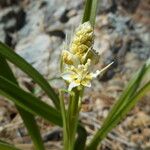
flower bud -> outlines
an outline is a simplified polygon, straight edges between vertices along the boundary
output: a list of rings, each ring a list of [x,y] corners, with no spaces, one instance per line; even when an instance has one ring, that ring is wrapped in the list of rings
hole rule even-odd
[[[79,60],[77,56],[75,55],[74,55],[68,51],[66,50],[65,49],[62,53],[62,60],[65,64],[69,65],[73,65],[76,66],[79,62]]]
[[[77,54],[80,59],[81,60],[84,55],[92,45],[93,43],[93,29],[89,22],[84,22],[86,23],[81,24],[77,29],[71,45],[70,50],[73,54]]]

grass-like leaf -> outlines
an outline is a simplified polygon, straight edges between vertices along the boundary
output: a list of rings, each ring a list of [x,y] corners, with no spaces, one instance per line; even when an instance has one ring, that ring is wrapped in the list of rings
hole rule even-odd
[[[128,102],[130,97],[135,94],[140,84],[144,74],[146,70],[145,68],[145,64],[134,76],[132,80],[131,79],[127,86],[123,92],[120,97],[112,108],[110,113],[108,115],[105,121],[106,122],[110,121],[114,116],[114,113],[115,115],[118,111],[119,113],[120,108],[121,110],[123,106],[124,108],[124,105]]]
[[[78,126],[77,129],[78,134],[77,138],[75,142],[74,150],[84,150],[85,148],[86,141],[87,137],[87,133],[85,129],[82,125]]]
[[[85,21],[90,21],[91,25],[94,27],[96,15],[97,7],[98,4],[98,0],[86,0],[85,8],[84,9],[84,13],[82,21],[82,23],[87,22]]]
[[[47,94],[52,100],[56,107],[57,108],[59,109],[59,100],[58,96],[53,89],[49,84],[37,70],[35,69],[27,62],[21,57],[17,54],[10,48],[1,42],[0,43],[0,54],[2,55],[11,62],[17,66],[23,71],[27,74],[36,82],[40,85],[40,86]]]
[[[34,96],[30,93],[26,92],[8,80],[3,77],[0,77],[0,94],[6,97],[25,110],[35,115],[36,114],[55,124],[58,125],[62,125],[62,122],[60,114],[57,110],[47,104],[43,102],[39,99]]]
[[[108,115],[105,121],[106,122],[111,121],[112,118],[116,116],[114,115],[118,113],[119,115],[119,110],[121,110],[129,101],[130,103],[130,98],[136,94],[136,92],[138,89],[141,83],[143,78],[144,78],[147,73],[150,73],[150,65],[149,61],[150,61],[149,59],[143,66],[133,77],[130,81],[125,89],[121,95],[119,99],[116,104],[115,104],[111,110],[111,111]]]
[[[87,150],[95,150],[98,144],[99,143],[107,136],[108,132],[110,132],[121,120],[133,107],[141,97],[145,95],[149,90],[150,92],[150,81],[147,82],[142,88],[138,90],[140,84],[142,80],[145,75],[149,70],[150,68],[150,64],[146,63],[134,77],[130,81],[127,87],[122,94],[119,99],[113,107],[109,113],[107,118],[105,120],[101,128],[96,134],[89,145],[88,144]]]
[[[14,76],[10,68],[5,59],[1,54],[0,57],[0,75],[8,79],[9,80],[10,80],[15,84],[17,85],[18,84],[15,77]]]
[[[60,90],[59,93],[60,104],[62,117],[63,121],[63,137],[64,149],[67,149],[68,145],[67,146],[68,141],[66,140],[69,140],[68,135],[68,130],[67,126],[68,126],[67,122],[66,118],[67,120],[66,115],[66,113],[64,101],[64,97],[63,93],[64,95],[63,91]]]
[[[50,106],[46,104],[37,98],[33,96],[33,95],[29,93],[24,91],[6,79],[5,79],[2,77],[0,77],[0,94],[6,97],[13,102],[19,106],[23,109],[35,115],[38,115],[52,123],[56,124],[57,125],[62,126],[62,121],[61,117],[60,112],[57,111],[57,110]],[[87,137],[86,131],[79,123],[77,129],[78,134],[78,138],[83,140],[82,143],[79,139],[79,143],[81,143],[84,145],[85,145],[86,135]]]
[[[25,125],[28,130],[29,134],[31,137],[33,142],[36,149],[37,150],[43,150],[45,149],[44,146],[40,132],[35,119],[33,114],[32,114],[29,112],[25,110],[20,107],[17,106],[17,108],[19,112],[19,113],[21,116]]]
[[[7,143],[0,140],[0,150],[18,150],[20,149],[16,148],[12,145]]]
[[[18,111],[21,116],[21,117],[23,120],[32,139],[36,149],[39,150],[44,150],[44,146],[42,140],[39,129],[36,123],[34,116],[30,113],[18,106],[16,106]],[[9,66],[3,56],[0,55],[0,75],[6,78],[11,81],[15,84],[17,85],[17,82]]]

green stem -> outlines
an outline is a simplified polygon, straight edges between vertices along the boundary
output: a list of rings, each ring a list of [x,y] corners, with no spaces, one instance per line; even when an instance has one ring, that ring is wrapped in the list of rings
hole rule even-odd
[[[68,109],[68,122],[69,126],[70,142],[70,149],[68,150],[72,150],[74,149],[75,139],[77,127],[79,114],[81,103],[82,96],[83,90],[84,89],[79,90],[76,88],[73,90],[74,94],[75,95],[70,96],[70,101]]]
[[[63,96],[66,91],[62,90],[60,92],[60,104],[62,116],[63,122],[63,136],[64,146],[64,150],[74,150],[75,140],[76,133],[78,121],[79,114],[81,103],[82,95],[83,91],[83,87],[82,90],[78,90],[76,87],[71,93],[68,94],[70,94],[70,98],[68,108],[68,110],[66,111],[64,102],[64,98]]]
[[[87,21],[90,21],[91,25],[94,27],[95,24],[96,14],[98,4],[98,0],[86,0],[86,4],[85,5],[83,17],[82,22],[83,23]]]
[[[60,90],[59,93],[60,105],[62,117],[63,123],[63,138],[64,146],[64,150],[67,150],[68,148],[68,138],[69,140],[68,136],[67,121],[66,117],[66,113],[64,101],[64,97],[63,94],[64,96],[64,91]]]

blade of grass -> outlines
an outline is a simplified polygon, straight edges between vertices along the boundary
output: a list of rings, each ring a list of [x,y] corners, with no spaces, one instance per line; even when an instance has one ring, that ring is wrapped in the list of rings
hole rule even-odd
[[[129,108],[133,107],[133,105],[135,105],[133,96],[139,94],[140,90],[137,92],[136,92],[139,87],[140,84],[142,80],[146,74],[150,69],[150,65],[147,61],[140,70],[130,81],[127,87],[124,91],[122,95],[120,97],[116,104],[115,104],[105,120],[101,128],[96,134],[92,140],[90,144],[87,149],[90,150],[90,147],[92,150],[93,146],[95,149],[96,147],[101,140],[107,135],[110,130],[114,127],[129,110]],[[146,86],[148,86],[147,83]],[[114,121],[114,125],[113,123]],[[118,119],[118,122],[117,121]]]
[[[142,98],[146,93],[150,91],[150,81],[144,85],[138,92],[137,90],[137,93],[130,98],[130,102],[129,100],[127,104],[126,102],[126,105],[120,110],[118,114],[117,113],[111,122],[111,125],[112,123],[114,127],[128,112],[133,108],[140,98]]]
[[[87,22],[85,21],[90,21],[91,24],[94,28],[95,22],[96,14],[98,2],[98,0],[86,0],[86,4],[85,5],[83,19],[82,18],[82,23]]]
[[[0,140],[0,143],[8,144],[10,144],[4,141]]]
[[[62,121],[61,117],[60,112],[57,111],[57,110],[50,106],[46,104],[37,98],[35,97],[31,94],[24,91],[6,79],[5,79],[2,77],[0,77],[0,94],[6,97],[10,100],[15,103],[23,109],[33,114],[34,115],[38,115],[52,123],[53,123],[59,126],[62,126]],[[78,137],[83,137],[83,135],[86,136],[85,131],[83,132],[79,132],[84,130],[84,129],[79,123],[78,125]],[[18,100],[19,99],[21,100]]]
[[[33,114],[34,115],[36,114],[57,125],[62,125],[62,122],[61,117],[59,112],[51,106],[50,106],[34,96],[30,93],[26,92],[14,84],[3,77],[0,77],[0,94],[6,97],[25,110]]]
[[[21,117],[23,120],[32,139],[36,149],[39,150],[44,150],[44,146],[42,140],[39,129],[36,123],[34,116],[30,113],[24,110],[18,106],[16,106],[18,111],[21,116]],[[4,58],[0,55],[0,75],[10,80],[15,84],[17,85],[18,84],[9,66]]]
[[[110,123],[112,118],[113,119],[117,113],[118,115],[119,113],[119,109],[120,111],[129,100],[130,102],[130,97],[134,95],[138,89],[142,81],[142,80],[146,75],[147,74],[150,72],[150,66],[149,59],[143,66],[133,77],[129,82],[127,86],[121,95],[119,99],[112,108],[110,112],[104,122],[104,124],[107,122],[109,126],[109,121]]]
[[[18,150],[20,149],[16,148],[12,145],[2,141],[0,141],[0,150]]]
[[[129,101],[129,97],[130,97],[135,94],[140,84],[144,74],[146,70],[145,68],[145,64],[133,77],[129,82],[127,86],[121,95],[119,99],[114,105],[108,115],[104,122],[104,123],[112,120],[115,115],[127,102],[128,99]]]
[[[27,74],[36,82],[40,85],[40,86],[46,93],[51,99],[58,110],[59,110],[59,100],[58,96],[53,89],[49,84],[37,70],[35,69],[27,62],[21,57],[18,55],[10,48],[1,42],[0,43],[0,54],[2,55],[11,62],[17,66],[23,71]]]
[[[77,138],[75,142],[75,146],[74,150],[84,150],[85,148],[86,141],[87,137],[87,133],[85,129],[82,125],[78,126],[77,129],[78,134]]]
[[[65,149],[69,148],[68,147],[67,143],[71,142],[67,140],[71,139],[67,136],[69,135],[68,132],[67,122],[66,113],[64,101],[64,93],[61,89],[59,92],[60,105],[61,111],[63,122],[63,140],[64,144],[63,142],[64,146],[63,144],[64,148]]]
[[[17,85],[18,84],[11,70],[4,57],[0,55],[0,75],[12,81],[13,82],[15,82],[13,83]]]
[[[123,109],[122,107],[122,111],[121,109],[119,113],[121,114],[116,115],[111,121],[109,125],[110,126],[105,126],[105,123],[101,128],[96,134],[90,144],[87,148],[86,150],[96,150],[96,148],[99,142],[101,142],[107,135],[121,120],[135,105],[138,101],[140,99],[148,92],[150,91],[150,81],[142,87],[134,96],[130,98],[130,102],[129,100],[128,102],[124,107]]]
[[[118,113],[119,115],[119,110],[121,110],[129,101],[130,103],[130,98],[135,95],[138,89],[140,88],[140,83],[141,85],[142,81],[146,75],[150,73],[150,64],[148,64],[148,60],[143,66],[133,77],[128,84],[127,88],[126,88],[121,96],[117,102],[112,109],[112,110],[110,114],[110,118],[108,115],[109,118],[108,119],[109,121],[114,118],[116,113],[117,114]],[[115,114],[113,115],[111,115],[112,112],[112,114]]]
[[[27,111],[23,109],[22,108],[17,106],[17,108],[21,116],[26,127],[27,128],[33,142],[36,150],[45,150],[41,135],[39,129],[39,127],[38,127],[35,119],[33,115]]]
[[[92,0],[86,0],[85,5],[83,16],[82,23],[86,22],[90,20],[91,12]]]

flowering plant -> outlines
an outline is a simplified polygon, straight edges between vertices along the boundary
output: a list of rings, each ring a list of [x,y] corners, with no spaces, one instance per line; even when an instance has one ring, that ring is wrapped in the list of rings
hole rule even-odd
[[[150,91],[150,81],[148,77],[148,82],[141,84],[146,75],[149,77],[150,70],[150,59],[145,62],[144,64],[129,82],[119,98],[110,111],[108,115],[104,121],[101,127],[96,133],[91,140],[86,143],[87,133],[84,125],[79,122],[79,114],[81,106],[81,102],[84,90],[84,87],[90,87],[92,79],[97,77],[100,73],[107,69],[112,63],[100,70],[98,70],[93,73],[92,69],[94,64],[98,63],[99,58],[99,54],[93,49],[94,37],[94,26],[96,13],[96,9],[98,0],[86,0],[82,24],[76,29],[75,34],[68,49],[62,50],[61,65],[61,77],[66,81],[67,85],[67,90],[63,89],[59,90],[59,96],[44,77],[27,62],[17,54],[10,48],[1,42],[0,43],[0,95],[4,96],[14,103],[32,139],[34,146],[36,150],[45,150],[45,146],[44,146],[40,132],[38,126],[36,122],[35,115],[39,116],[58,126],[63,127],[63,142],[64,150],[96,150],[99,144],[107,135],[133,107],[137,102],[140,98]],[[51,106],[45,103],[39,98],[28,92],[19,87],[17,80],[14,75],[6,60],[10,61],[12,63],[18,67],[34,80],[41,88],[53,102],[54,106]],[[0,150],[20,150],[12,145],[4,141],[0,140]],[[68,107],[65,105],[64,98],[64,93],[69,93]]]
[[[101,70],[97,70],[95,73],[91,72],[91,68],[92,68],[94,64],[98,63],[99,55],[93,48],[94,39],[94,35],[93,28],[90,23],[91,22],[86,22],[82,24],[76,29],[75,34],[69,48],[69,50],[63,50],[62,53],[61,60],[61,64],[62,78],[67,82],[68,88],[68,92],[72,92],[71,97],[70,95],[69,105],[67,111],[65,108],[63,96],[63,93],[60,92],[61,98],[60,97],[61,103],[61,111],[63,116],[64,132],[64,149],[72,150],[74,146],[76,127],[77,127],[78,117],[81,105],[82,96],[84,89],[84,87],[91,87],[91,81],[92,79],[97,77],[100,73],[107,69],[112,63],[107,66]],[[70,139],[68,138],[71,137]]]
[[[68,90],[70,91],[75,87],[79,87],[80,89],[85,86],[87,87],[91,87],[91,81],[92,79],[97,77],[100,73],[109,67],[112,63],[107,66],[100,71],[101,70],[97,70],[95,73],[91,72],[92,65],[95,63],[98,63],[99,55],[93,48],[94,38],[93,29],[90,23],[91,22],[85,22],[78,27],[75,33],[75,35],[71,44],[69,48],[69,51],[63,49],[62,56],[61,64],[63,64],[61,70],[63,70],[62,78],[68,82],[69,83],[69,87]]]

